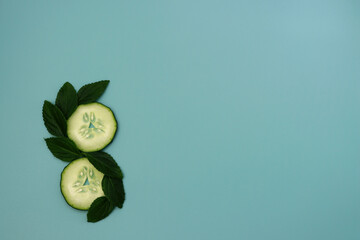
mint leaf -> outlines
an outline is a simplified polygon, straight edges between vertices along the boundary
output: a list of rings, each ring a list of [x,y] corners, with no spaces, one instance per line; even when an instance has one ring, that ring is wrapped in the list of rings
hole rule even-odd
[[[125,192],[123,183],[122,179],[110,177],[106,175],[103,177],[102,184],[102,188],[105,195],[112,203],[120,208],[122,208],[123,204],[125,200]]]
[[[94,167],[105,175],[116,178],[123,178],[123,175],[120,168],[112,157],[112,156],[104,152],[91,152],[89,153],[84,153],[84,154],[88,159],[93,166],[94,164]]]
[[[78,150],[74,142],[67,138],[63,137],[52,137],[54,138],[49,138],[45,139],[47,146],[53,155],[57,158],[61,160],[69,162],[71,161],[82,157],[80,150]]]
[[[63,114],[58,107],[57,107],[48,101],[44,101],[44,103],[42,111],[44,123],[49,133],[56,136],[67,136],[67,125],[66,120]]]
[[[57,95],[56,102],[56,106],[61,110],[64,115],[67,120],[76,109],[78,105],[77,100],[77,95],[76,91],[72,85],[68,82],[66,82],[60,89]]]
[[[78,94],[77,92],[78,98],[78,104],[83,104],[95,102],[98,98],[99,99],[106,89],[110,81],[108,80],[103,80],[101,81],[100,81],[85,85],[79,89]]]
[[[95,199],[93,203],[91,205],[88,211],[87,216],[87,221],[90,222],[97,222],[105,218],[113,211],[114,207],[114,205],[105,197],[100,197],[96,199]]]

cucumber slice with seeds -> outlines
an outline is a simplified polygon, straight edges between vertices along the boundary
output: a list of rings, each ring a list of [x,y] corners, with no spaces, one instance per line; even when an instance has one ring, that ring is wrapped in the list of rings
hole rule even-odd
[[[99,103],[89,103],[91,104],[80,105],[70,117],[67,122],[67,132],[68,136],[77,146],[81,150],[85,152],[89,152],[98,151],[102,149],[109,144],[112,140],[116,132],[117,127],[117,123],[113,113],[111,109]]]
[[[76,209],[83,210],[88,210],[90,207],[93,201],[99,197],[104,196],[101,183],[104,176],[104,174],[100,172],[89,162],[87,158],[83,158],[75,160],[65,167],[61,175],[61,191],[67,203],[71,206]]]

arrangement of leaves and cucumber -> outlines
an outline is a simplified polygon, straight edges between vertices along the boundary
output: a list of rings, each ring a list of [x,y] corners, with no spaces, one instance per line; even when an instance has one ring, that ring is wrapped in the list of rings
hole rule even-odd
[[[53,156],[61,160],[69,163],[63,170],[61,174],[60,187],[61,192],[65,200],[71,207],[81,210],[88,210],[87,217],[87,222],[97,222],[107,217],[116,207],[122,208],[125,200],[125,194],[122,171],[117,163],[111,155],[102,151],[107,145],[111,143],[116,133],[118,124],[112,110],[108,107],[100,103],[96,102],[105,91],[110,81],[108,80],[103,80],[85,85],[76,91],[72,84],[67,82],[61,87],[58,93],[54,104],[48,101],[44,101],[42,112],[44,124],[49,133],[55,137],[45,138],[46,144]]]

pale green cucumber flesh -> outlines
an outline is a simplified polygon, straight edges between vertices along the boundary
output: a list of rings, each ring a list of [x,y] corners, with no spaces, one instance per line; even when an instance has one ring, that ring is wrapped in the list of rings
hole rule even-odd
[[[60,185],[62,194],[69,205],[76,209],[83,210],[88,210],[95,199],[104,195],[101,184],[104,174],[100,172],[89,162],[87,158],[83,158],[72,161],[69,165],[67,165],[64,169],[61,175],[61,181]]]
[[[91,152],[98,151],[102,149],[108,145],[113,139],[117,129],[117,122],[113,113],[111,109],[99,103],[92,103],[88,104],[80,105],[70,117],[67,122],[67,132],[68,136],[76,145],[79,149],[85,152]]]

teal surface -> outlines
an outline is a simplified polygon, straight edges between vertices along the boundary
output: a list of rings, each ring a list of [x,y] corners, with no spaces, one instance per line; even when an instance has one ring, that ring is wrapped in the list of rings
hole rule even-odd
[[[0,141],[1,155],[0,240],[31,239],[37,240],[82,239],[166,240],[201,239],[207,240],[230,239],[259,240],[360,240],[360,2],[355,0],[321,1],[210,0],[98,1],[12,1],[0,0]],[[105,220],[95,224],[86,223],[86,213],[69,208],[61,195],[59,187],[60,174],[66,163],[54,158],[47,149],[43,138],[50,136],[43,125],[41,111],[44,99],[54,101],[58,90],[65,81],[70,81],[78,90],[83,84],[108,78],[112,81],[100,101],[114,110],[120,125],[120,130],[106,151],[113,155],[125,173],[126,201],[123,210],[116,210]]]

